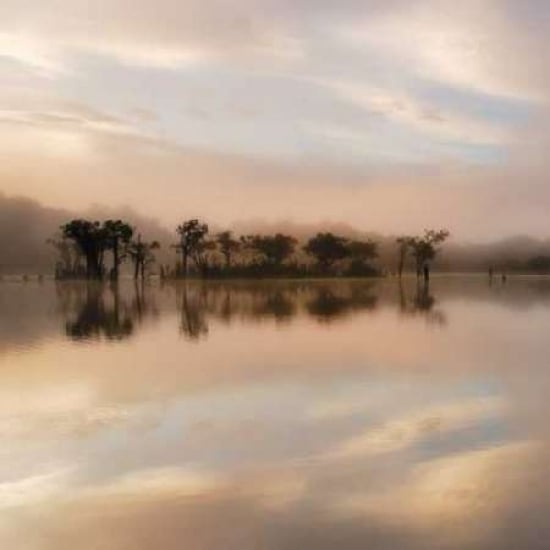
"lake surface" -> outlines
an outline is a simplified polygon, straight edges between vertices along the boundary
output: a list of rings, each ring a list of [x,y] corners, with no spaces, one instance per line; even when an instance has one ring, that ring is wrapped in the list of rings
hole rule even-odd
[[[408,278],[401,287],[394,279],[375,282],[297,282],[150,284],[143,287],[122,281],[118,289],[78,283],[0,282],[0,548],[14,550],[273,550],[548,549],[550,540],[550,279],[510,278],[507,283],[472,277],[435,277],[427,290]]]

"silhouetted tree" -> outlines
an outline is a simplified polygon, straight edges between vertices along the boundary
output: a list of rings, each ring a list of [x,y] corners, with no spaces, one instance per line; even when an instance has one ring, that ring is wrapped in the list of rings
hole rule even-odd
[[[266,263],[273,267],[278,267],[293,254],[297,241],[291,236],[278,233],[273,236],[268,236],[255,235],[248,238],[248,245],[262,256]]]
[[[179,249],[182,255],[182,266],[180,275],[187,276],[188,268],[188,260],[202,245],[205,238],[208,233],[208,225],[203,223],[196,219],[185,221],[185,222],[178,226],[176,230],[180,237],[180,241],[176,248]]]
[[[432,261],[435,257],[438,249],[436,247],[447,239],[450,233],[445,229],[439,230],[425,230],[423,237],[415,237],[410,240],[410,246],[415,260],[417,277],[421,276],[423,268],[427,265],[427,262]],[[424,270],[424,275],[427,283],[428,275],[428,271]]]
[[[133,229],[129,224],[120,220],[108,220],[104,222],[103,227],[107,248],[111,250],[113,255],[113,266],[109,277],[113,280],[118,280],[119,276],[119,267],[124,257],[124,252],[120,249],[127,247],[130,242],[133,235]]]
[[[545,272],[550,271],[550,256],[540,255],[532,258],[527,261],[527,268],[530,270],[540,272]]]
[[[81,219],[75,219],[61,226],[62,234],[64,238],[69,239],[75,242],[86,259],[86,276],[90,279],[98,279],[102,277],[103,271],[102,263],[103,261],[103,254],[106,245],[105,230],[98,221],[92,221]]]
[[[334,263],[347,257],[349,253],[348,243],[346,239],[328,232],[329,233],[319,233],[308,241],[304,248],[305,252],[315,258],[322,270],[326,271],[330,270]]]
[[[397,269],[399,278],[402,278],[404,268],[407,254],[412,245],[414,238],[409,236],[399,236],[396,240],[398,247],[398,264]]]
[[[348,254],[351,260],[350,264],[347,270],[347,274],[353,276],[359,276],[372,275],[376,273],[376,270],[371,266],[369,262],[378,256],[377,245],[374,241],[369,240],[365,241],[353,240],[347,243]]]
[[[144,280],[146,267],[155,261],[153,250],[160,248],[160,244],[156,241],[148,242],[143,242],[139,234],[137,240],[133,241],[128,245],[127,249],[134,265],[134,279],[136,280],[140,277]]]
[[[192,252],[192,258],[198,271],[202,276],[206,276],[208,273],[210,263],[211,255],[216,249],[216,242],[212,240],[202,239],[197,243]]]
[[[61,236],[48,239],[46,242],[55,248],[59,256],[59,260],[56,265],[56,270],[55,275],[57,279],[76,277],[80,274],[80,266],[82,254],[77,244],[66,237]]]
[[[232,264],[232,259],[234,254],[240,250],[241,244],[239,241],[234,239],[231,231],[224,231],[216,234],[216,241],[220,249],[221,254],[224,256],[225,264],[226,268],[230,268]]]

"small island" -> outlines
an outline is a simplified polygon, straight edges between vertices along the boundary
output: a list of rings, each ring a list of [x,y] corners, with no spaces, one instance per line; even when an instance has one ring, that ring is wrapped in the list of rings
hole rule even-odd
[[[133,278],[143,280],[152,275],[165,279],[199,278],[204,279],[259,278],[379,277],[390,271],[377,263],[378,243],[370,239],[360,240],[347,238],[330,232],[319,232],[303,243],[291,235],[281,233],[267,234],[234,235],[229,229],[211,234],[208,224],[196,219],[188,219],[176,227],[177,241],[170,245],[176,257],[173,265],[160,263],[156,268],[155,251],[162,247],[157,240],[146,241],[138,230],[124,220],[104,220],[73,219],[61,226],[59,234],[48,241],[56,250],[59,257],[56,263],[55,276],[57,280],[83,279],[115,281],[119,279],[122,265],[126,262],[131,263]],[[396,239],[397,275],[401,278],[407,259],[412,261],[418,278],[429,281],[430,267],[441,244],[448,238],[449,232],[445,229],[436,230],[430,229],[419,236],[401,236]]]

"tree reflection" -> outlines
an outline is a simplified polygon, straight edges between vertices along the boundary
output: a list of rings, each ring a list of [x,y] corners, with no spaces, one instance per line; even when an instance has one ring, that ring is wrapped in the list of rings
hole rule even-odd
[[[188,340],[197,341],[208,337],[211,324],[216,321],[220,323],[273,321],[278,324],[291,322],[296,318],[306,316],[322,323],[334,323],[363,312],[374,312],[381,303],[388,301],[389,297],[380,287],[373,283],[334,283],[310,284],[302,282],[290,283],[236,284],[226,283],[214,284],[190,282],[153,286],[140,282],[126,285],[92,283],[60,283],[58,287],[58,303],[63,313],[66,333],[72,340],[103,339],[114,341],[130,337],[145,319],[159,314],[155,298],[175,296],[179,320],[179,330]],[[399,284],[399,309],[402,315],[421,316],[431,323],[441,325],[447,321],[428,285],[419,284],[408,296],[402,284]],[[173,300],[168,307],[173,308]]]
[[[105,284],[96,282],[70,284],[60,283],[57,288],[59,303],[65,319],[65,331],[68,337],[76,341],[103,338],[111,341],[124,340],[133,334],[137,324],[141,323],[145,316],[156,314],[156,309],[146,298],[145,291],[142,285],[136,285],[131,292],[131,297],[123,296],[118,283]]]
[[[354,311],[373,310],[377,304],[377,296],[372,291],[372,286],[341,286],[334,290],[330,285],[312,286],[304,283],[286,286],[279,283],[273,285],[267,284],[254,285],[244,284],[223,284],[215,285],[186,283],[175,285],[176,302],[180,317],[180,331],[192,341],[208,336],[210,321],[215,320],[230,324],[236,320],[245,321],[259,321],[272,319],[277,323],[287,323],[304,313],[323,322],[329,322],[343,317]]]
[[[297,314],[297,308],[295,296],[288,296],[288,293],[283,292],[280,288],[270,292],[261,297],[262,299],[258,301],[252,313],[253,316],[257,318],[273,318],[278,322],[283,322],[291,320]]]
[[[427,282],[418,282],[412,298],[408,297],[405,291],[403,283],[400,279],[398,284],[399,302],[400,313],[405,316],[423,316],[428,323],[441,326],[446,324],[447,320],[445,314],[441,309],[437,308],[437,301],[430,291],[430,284]]]
[[[306,310],[312,316],[323,322],[329,322],[346,316],[355,311],[368,311],[373,310],[377,307],[378,298],[372,291],[372,286],[351,287],[348,291],[340,292],[336,289],[328,286],[317,289],[315,296],[306,303]]]
[[[90,283],[84,287],[84,296],[78,296],[76,301],[80,302],[76,310],[76,316],[66,321],[66,332],[69,337],[75,340],[83,340],[104,337],[110,340],[120,340],[128,337],[133,333],[134,323],[125,302],[121,302],[118,284],[110,287],[110,296],[107,296],[103,285]]]
[[[176,299],[179,304],[180,316],[180,330],[189,340],[197,340],[208,335],[207,308],[207,292],[204,287],[197,289],[190,290],[186,283],[183,287],[179,286],[176,287]]]

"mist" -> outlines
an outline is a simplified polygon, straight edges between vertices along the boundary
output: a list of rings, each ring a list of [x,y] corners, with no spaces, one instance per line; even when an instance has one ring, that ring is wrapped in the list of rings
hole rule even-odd
[[[57,259],[55,251],[46,241],[59,234],[60,225],[72,219],[83,218],[102,220],[107,219],[125,219],[146,239],[158,241],[162,246],[156,253],[158,263],[173,265],[176,260],[176,254],[172,247],[177,241],[176,229],[162,220],[144,216],[129,207],[116,208],[99,205],[80,210],[57,209],[48,207],[28,198],[0,196],[0,274],[53,274]],[[519,235],[488,242],[473,242],[452,238],[442,249],[434,265],[439,271],[486,271],[490,265],[498,267],[521,269],[530,258],[537,256],[550,256],[550,239],[542,239],[526,235]],[[378,243],[378,258],[376,263],[382,268],[391,272],[395,270],[397,249],[395,243],[398,234],[385,234],[375,231],[364,231],[344,222],[298,223],[289,221],[269,222],[251,219],[238,222],[226,226],[210,222],[211,234],[228,228],[237,235],[285,233],[293,236],[302,244],[317,233],[329,231],[350,239],[371,239]]]

